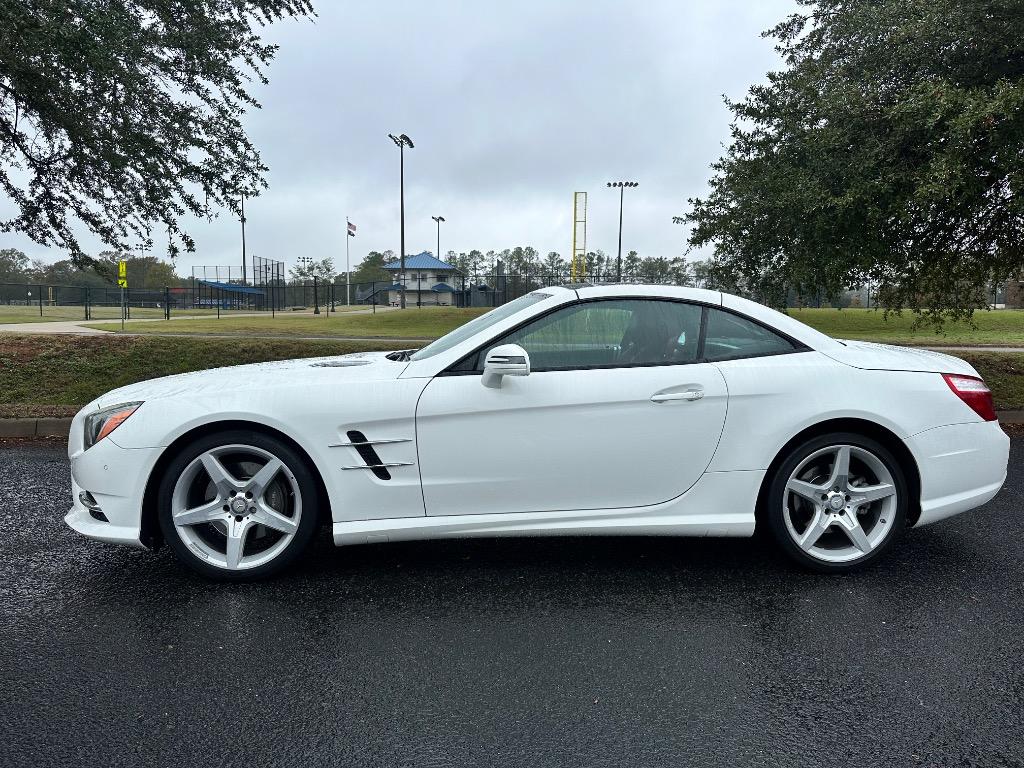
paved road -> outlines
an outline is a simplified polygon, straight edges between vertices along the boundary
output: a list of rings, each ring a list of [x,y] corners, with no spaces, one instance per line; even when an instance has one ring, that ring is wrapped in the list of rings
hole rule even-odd
[[[63,527],[67,462],[57,447],[0,447],[0,720],[3,724],[0,764],[17,766],[128,765],[546,766],[907,766],[1020,766],[1024,760],[1024,555],[1020,525],[1024,442],[1015,440],[1009,485],[999,497],[978,513],[911,533],[897,554],[869,573],[841,579],[796,573],[757,542],[697,540],[505,540],[389,545],[340,550],[320,545],[299,571],[269,584],[226,586],[202,582],[179,569],[165,550],[156,556],[84,541]]]

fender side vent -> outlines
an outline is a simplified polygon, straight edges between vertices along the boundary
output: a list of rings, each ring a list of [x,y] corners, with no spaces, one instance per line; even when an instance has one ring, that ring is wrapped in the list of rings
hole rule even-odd
[[[391,480],[391,475],[386,466],[384,466],[380,457],[362,432],[353,430],[346,432],[347,436],[353,445],[360,457],[377,478],[384,480]]]

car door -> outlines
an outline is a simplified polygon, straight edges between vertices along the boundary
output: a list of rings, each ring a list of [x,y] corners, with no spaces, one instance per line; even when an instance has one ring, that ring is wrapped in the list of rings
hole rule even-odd
[[[679,496],[695,483],[713,458],[726,416],[727,388],[716,366],[700,362],[703,307],[692,303],[644,298],[584,301],[561,307],[498,338],[429,382],[420,398],[416,414],[418,453],[426,512],[429,516],[622,508],[656,504]],[[523,377],[504,377],[498,389],[481,385],[482,362],[488,348],[507,343],[520,344],[530,356],[531,373]]]

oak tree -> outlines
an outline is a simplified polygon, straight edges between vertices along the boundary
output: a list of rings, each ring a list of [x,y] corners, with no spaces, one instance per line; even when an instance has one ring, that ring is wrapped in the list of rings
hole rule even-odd
[[[206,217],[225,207],[238,214],[240,195],[254,195],[266,186],[259,152],[246,136],[241,121],[247,109],[259,107],[250,90],[253,83],[266,83],[265,70],[277,48],[260,40],[261,28],[281,18],[311,16],[311,0],[29,0],[1,0],[0,5],[0,190],[14,202],[15,214],[0,220],[0,231],[21,231],[41,245],[65,249],[78,265],[91,262],[74,235],[78,221],[113,249],[127,250],[141,241],[166,237],[170,254],[195,246],[180,222],[185,216]]]
[[[805,8],[765,34],[776,38],[785,66],[731,107],[731,144],[714,166],[708,195],[690,201],[691,247],[712,246],[714,274],[766,300],[777,301],[790,289],[833,296],[848,285],[873,281],[878,301],[891,309],[911,308],[930,320],[967,316],[984,301],[983,285],[1019,276],[1024,270],[1024,10],[1021,0],[798,0]]]

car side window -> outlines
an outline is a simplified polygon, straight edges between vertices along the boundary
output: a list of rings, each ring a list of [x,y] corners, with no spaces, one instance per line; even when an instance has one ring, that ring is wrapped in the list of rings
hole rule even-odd
[[[704,347],[704,359],[710,362],[791,352],[796,349],[792,342],[758,323],[726,311],[709,308]]]
[[[681,364],[697,361],[702,311],[701,306],[681,302],[640,299],[624,299],[587,302],[558,310],[498,339],[476,357],[474,370],[482,371],[487,350],[501,344],[518,344],[528,352],[533,371],[597,367],[619,367],[637,365]]]

